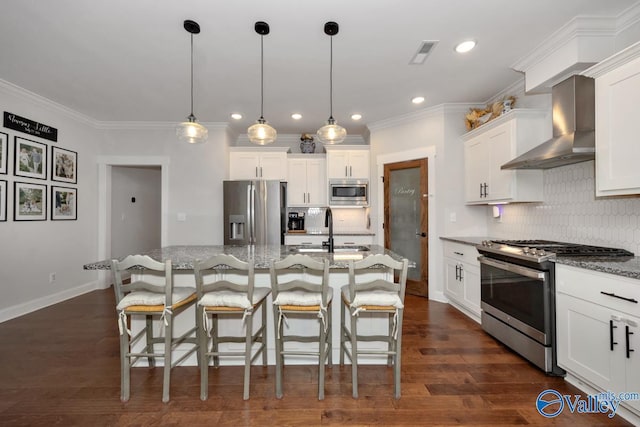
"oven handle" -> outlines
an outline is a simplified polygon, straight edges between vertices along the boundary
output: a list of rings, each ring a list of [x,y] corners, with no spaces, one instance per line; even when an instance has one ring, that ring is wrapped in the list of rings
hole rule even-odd
[[[500,261],[483,256],[479,256],[478,261],[482,264],[489,265],[499,269],[508,271],[541,281],[545,280],[546,273],[540,271],[517,265],[505,262]]]

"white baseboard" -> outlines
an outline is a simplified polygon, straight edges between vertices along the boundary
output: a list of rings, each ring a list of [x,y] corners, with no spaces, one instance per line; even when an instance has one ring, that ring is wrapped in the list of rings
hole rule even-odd
[[[102,289],[98,281],[93,281],[74,288],[69,289],[33,300],[0,310],[0,323],[4,322],[52,305],[89,292],[98,289]]]

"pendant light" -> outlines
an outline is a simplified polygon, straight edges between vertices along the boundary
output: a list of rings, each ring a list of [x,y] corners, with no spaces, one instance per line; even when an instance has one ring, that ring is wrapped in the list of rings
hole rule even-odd
[[[269,34],[269,25],[265,22],[259,21],[255,23],[255,30],[261,37],[261,106],[260,117],[256,123],[248,128],[247,134],[250,141],[255,144],[260,145],[265,145],[273,143],[276,139],[277,134],[276,130],[267,123],[263,116],[264,96],[264,64],[263,43],[263,39],[265,35]]]
[[[343,142],[347,134],[346,129],[338,125],[333,117],[332,105],[333,103],[333,83],[332,79],[333,65],[333,36],[339,32],[339,25],[335,22],[330,21],[325,23],[324,30],[325,34],[329,35],[331,40],[330,47],[330,77],[329,81],[330,85],[330,116],[326,125],[320,128],[317,132],[318,139],[323,143],[329,145]]]
[[[201,33],[199,24],[191,20],[184,20],[184,29],[191,34],[191,112],[186,122],[183,122],[176,126],[176,135],[181,142],[187,142],[192,144],[204,142],[208,139],[208,132],[207,128],[197,122],[197,120],[193,113],[193,35]]]

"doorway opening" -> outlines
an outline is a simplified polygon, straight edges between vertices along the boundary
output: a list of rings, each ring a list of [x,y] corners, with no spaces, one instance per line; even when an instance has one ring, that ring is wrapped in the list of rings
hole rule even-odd
[[[424,297],[428,297],[428,166],[428,158],[417,159],[384,164],[384,244],[386,248],[401,255],[414,262],[417,266],[409,270],[407,280],[407,293]]]
[[[103,260],[109,259],[112,255],[112,225],[115,219],[112,214],[112,202],[113,172],[114,168],[122,167],[147,168],[159,169],[160,179],[160,206],[159,211],[160,223],[159,238],[161,247],[167,246],[167,235],[169,172],[169,158],[164,156],[100,156],[97,161],[98,165],[98,259]],[[111,285],[111,275],[106,272],[99,272],[99,282],[104,289]]]

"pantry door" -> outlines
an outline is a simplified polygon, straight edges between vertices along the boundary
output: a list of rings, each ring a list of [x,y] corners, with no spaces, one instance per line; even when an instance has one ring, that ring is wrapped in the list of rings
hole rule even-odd
[[[415,268],[409,268],[407,283],[407,293],[424,297],[428,297],[428,197],[427,158],[384,164],[384,238],[386,248],[403,256],[416,264]]]

